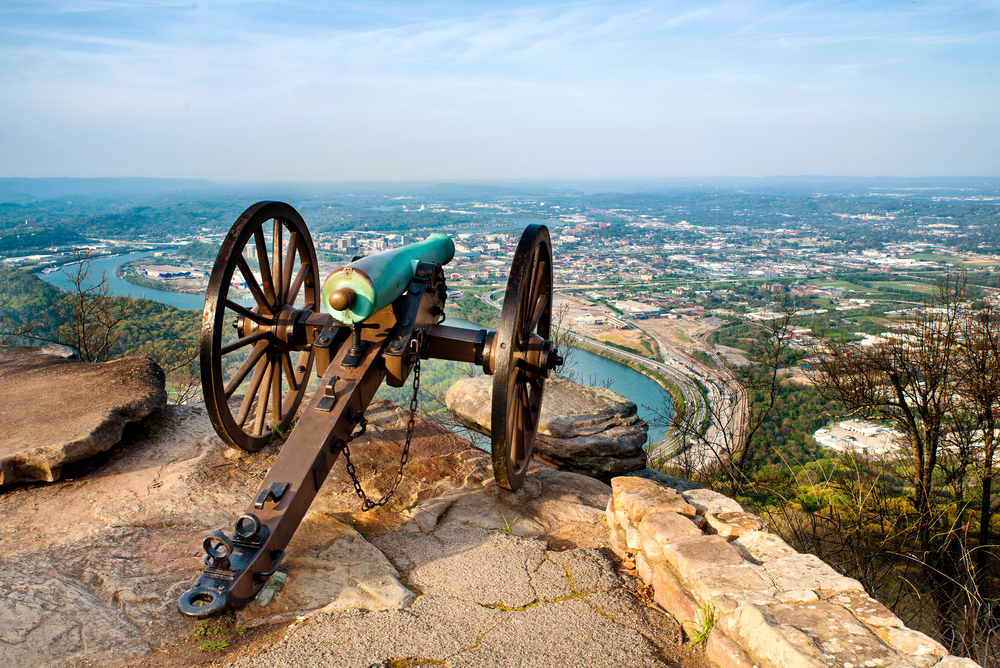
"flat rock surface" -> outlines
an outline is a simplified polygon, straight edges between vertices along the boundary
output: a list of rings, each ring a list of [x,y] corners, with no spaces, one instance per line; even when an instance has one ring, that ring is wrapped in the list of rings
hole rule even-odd
[[[647,424],[637,416],[635,403],[606,388],[586,386],[557,377],[551,377],[546,381],[533,456],[560,470],[570,471],[605,480],[646,468],[646,454],[643,447],[647,439]],[[481,376],[459,381],[448,390],[446,400],[448,408],[463,425],[475,431],[489,435],[491,422],[492,376]]]
[[[581,548],[558,552],[548,551],[542,541],[448,522],[425,534],[393,532],[373,540],[422,595],[408,609],[379,612],[354,611],[310,617],[308,623],[293,628],[281,641],[260,654],[245,657],[230,665],[240,668],[331,665],[345,668],[394,665],[533,667],[570,666],[606,667],[678,665],[664,657],[664,650],[676,652],[677,628],[667,615],[636,604],[603,550]]]
[[[0,488],[17,483],[58,480],[64,466],[107,450],[120,441],[126,423],[140,421],[166,405],[164,372],[151,360],[143,357],[134,357],[97,364],[70,360],[55,347],[0,347],[0,384],[3,388],[3,396],[0,400]]]
[[[521,652],[550,658],[550,665],[596,665],[605,636],[612,656],[632,656],[605,665],[662,665],[654,646],[673,631],[642,620],[652,613],[626,594],[600,551],[608,538],[601,517],[611,490],[598,480],[533,464],[521,489],[513,493],[495,486],[488,456],[454,434],[418,418],[409,460],[397,493],[386,507],[364,514],[341,460],[336,465],[290,544],[282,568],[288,581],[266,608],[253,602],[240,611],[206,623],[185,619],[176,610],[176,601],[204,567],[201,543],[210,530],[231,531],[233,521],[246,510],[279,447],[277,443],[255,454],[227,448],[217,438],[202,405],[164,408],[113,449],[75,467],[69,479],[53,484],[20,485],[0,492],[0,631],[0,665],[22,668],[224,665],[263,655],[289,623],[309,613],[309,623],[296,628],[286,643],[308,645],[308,633],[325,634],[327,647],[314,648],[315,653],[344,649],[332,666],[401,651],[444,657],[453,665],[489,665],[493,655],[513,660]],[[381,494],[394,479],[408,414],[392,403],[375,401],[368,409],[369,431],[350,445],[356,466],[367,493]],[[549,650],[512,646],[508,634],[533,638],[551,629]],[[581,648],[573,620],[588,616],[594,645]],[[307,657],[287,658],[289,665],[312,665]],[[275,654],[273,666],[287,660]]]

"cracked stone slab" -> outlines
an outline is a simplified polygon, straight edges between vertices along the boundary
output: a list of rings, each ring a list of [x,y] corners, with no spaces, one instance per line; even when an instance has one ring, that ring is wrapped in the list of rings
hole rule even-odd
[[[672,511],[692,519],[697,517],[696,509],[674,490],[662,486],[652,481],[642,478],[619,476],[611,480],[615,511],[624,510],[629,520],[637,526],[645,516],[653,512]]]
[[[430,533],[395,531],[371,539],[422,593],[407,609],[365,612],[354,610],[313,615],[303,624],[292,628],[283,640],[250,657],[241,658],[232,664],[235,668],[277,668],[320,665],[366,668],[419,660],[421,665],[444,665],[452,668],[485,666],[535,668],[584,665],[593,668],[665,666],[658,644],[676,644],[678,630],[668,615],[640,606],[623,589],[621,580],[608,558],[599,549],[581,548],[558,552],[547,551],[542,541],[446,522]]]
[[[858,581],[841,575],[830,566],[814,555],[797,553],[766,562],[762,567],[773,580],[778,590],[789,591],[808,589],[815,591],[821,595],[864,593],[863,587]]]
[[[839,606],[823,602],[787,604],[765,607],[750,605],[742,606],[732,614],[724,615],[719,623],[724,633],[741,645],[756,664],[763,668],[815,668],[837,666],[890,666],[910,657],[901,656],[855,618],[850,612]]]
[[[530,605],[539,599],[532,585],[532,575],[545,560],[544,544],[538,541],[473,527],[449,524],[430,534],[387,534],[372,541],[404,570],[410,583],[422,591],[432,590],[443,595],[483,605],[516,608]],[[456,573],[485,573],[486,577],[456,577]]]
[[[743,512],[742,506],[734,500],[726,496],[714,491],[706,489],[698,488],[699,489],[679,490],[686,501],[690,504],[695,507],[699,515],[704,515],[708,513],[729,512]]]
[[[745,534],[733,540],[731,544],[746,560],[757,564],[761,564],[788,556],[799,554],[781,538],[775,534],[762,531],[754,531]]]
[[[147,357],[130,357],[105,363],[90,363],[71,360],[59,354],[47,354],[44,348],[0,346],[0,384],[4,389],[4,399],[0,404],[0,488],[17,483],[40,481],[53,482],[60,477],[64,466],[107,450],[119,442],[126,424],[141,420],[166,406],[165,377],[162,369]]]
[[[765,529],[765,523],[758,517],[750,513],[726,511],[722,512],[709,512],[705,516],[708,526],[706,533],[720,535],[731,541],[749,533]]]
[[[570,472],[559,471],[540,463],[532,463],[520,489],[513,492],[500,488],[493,477],[488,455],[477,450],[466,463],[475,466],[476,474],[467,476],[463,483],[439,496],[428,498],[406,509],[401,515],[406,519],[401,531],[429,533],[441,525],[456,524],[492,529],[527,537],[543,537],[554,548],[603,546],[608,542],[603,519],[611,491],[610,487],[598,480]]]
[[[646,515],[640,523],[638,529],[642,549],[648,558],[655,560],[663,559],[663,545],[678,538],[703,535],[701,530],[696,527],[690,519],[674,512],[662,511]]]
[[[5,578],[0,583],[0,666],[73,666],[83,658],[100,658],[107,662],[121,662],[143,656],[149,649],[140,632],[124,614],[107,606],[99,589],[88,585],[76,577],[63,573],[51,562],[42,560],[4,559]]]
[[[692,584],[697,581],[698,571],[706,567],[731,566],[739,565],[744,563],[742,558],[726,539],[720,536],[715,535],[679,538],[663,546],[664,559],[673,567],[684,582]]]
[[[294,577],[288,578],[284,587],[269,605],[263,608],[255,601],[236,612],[240,625],[252,625],[253,620],[292,617],[314,610],[327,611],[350,609],[381,610],[407,607],[416,596],[400,582],[398,572],[385,556],[351,527],[329,516],[315,511],[307,515],[296,534],[300,540],[292,542],[286,552],[286,560],[295,566]],[[314,539],[318,534],[324,536],[319,546]],[[298,547],[304,542],[311,547],[305,549]]]
[[[697,576],[688,582],[690,590],[700,605],[711,603],[716,610],[723,613],[733,612],[740,604],[751,601],[766,604],[774,601],[772,596],[774,592],[773,583],[761,567],[743,563],[738,565],[708,566],[697,571]]]

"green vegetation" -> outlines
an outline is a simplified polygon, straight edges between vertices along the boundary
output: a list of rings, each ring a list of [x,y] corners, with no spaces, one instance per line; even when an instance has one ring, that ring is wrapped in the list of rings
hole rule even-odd
[[[470,292],[458,300],[451,300],[446,305],[448,314],[453,312],[455,316],[471,322],[477,323],[487,328],[494,329],[498,326],[500,313],[498,310],[486,304],[475,294]]]
[[[179,247],[176,251],[177,255],[189,257],[195,259],[206,260],[214,262],[220,250],[221,246],[217,244],[207,243],[205,242],[195,241]]]
[[[701,365],[709,369],[716,369],[717,365],[714,358],[707,353],[701,350],[696,350],[692,353],[692,357]]]
[[[916,254],[904,256],[906,258],[915,260],[936,262],[949,263],[955,263],[959,262],[959,259],[952,256],[943,255],[934,253],[918,253]]]
[[[62,227],[57,227],[50,229],[41,228],[13,229],[0,231],[0,254],[13,256],[26,255],[34,253],[45,253],[44,249],[54,246],[64,246],[76,243],[82,240],[79,234],[72,230]]]
[[[710,604],[705,604],[703,608],[697,612],[698,621],[690,620],[685,620],[683,623],[689,644],[699,647],[703,647],[707,641],[717,621],[717,616]]]
[[[102,361],[131,354],[146,355],[156,360],[168,375],[168,390],[176,402],[187,398],[197,385],[196,353],[201,314],[195,311],[185,311],[155,301],[113,296],[101,288],[96,277],[81,284],[88,291],[72,295],[59,290],[26,271],[14,268],[0,268],[0,336],[6,343],[25,345],[49,342],[68,345],[78,351],[83,360]]]
[[[234,632],[241,636],[247,632],[245,628],[235,629],[235,617],[232,611],[228,611],[219,616],[199,622],[195,629],[195,636],[200,652],[214,652],[227,648],[230,644],[230,638]]]

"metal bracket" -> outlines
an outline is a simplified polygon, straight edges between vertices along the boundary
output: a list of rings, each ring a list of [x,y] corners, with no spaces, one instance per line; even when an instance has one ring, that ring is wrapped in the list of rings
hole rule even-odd
[[[336,392],[335,385],[340,380],[340,376],[334,375],[324,388],[324,395],[320,399],[316,406],[317,410],[328,412],[331,412],[336,402]]]
[[[317,372],[321,377],[325,373],[331,361],[331,347],[337,338],[335,330],[337,326],[331,318],[323,327],[312,346],[315,353]]]
[[[263,509],[266,502],[270,499],[277,503],[289,488],[290,484],[286,482],[272,482],[268,489],[263,490],[259,493],[254,503],[255,509]]]

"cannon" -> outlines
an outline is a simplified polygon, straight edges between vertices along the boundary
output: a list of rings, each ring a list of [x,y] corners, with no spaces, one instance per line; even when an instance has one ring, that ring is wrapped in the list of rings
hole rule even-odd
[[[552,252],[548,230],[540,224],[525,228],[513,258],[497,331],[444,326],[447,293],[443,267],[454,257],[454,244],[445,234],[432,234],[423,241],[355,260],[331,273],[321,284],[313,240],[300,214],[287,203],[264,201],[251,206],[236,221],[222,245],[209,280],[200,335],[200,365],[206,409],[220,438],[230,446],[258,452],[278,435],[288,436],[247,509],[235,522],[232,532],[214,531],[203,541],[206,568],[178,602],[180,614],[199,619],[248,604],[280,566],[287,545],[341,453],[365,511],[383,505],[401,481],[412,435],[421,360],[430,358],[474,363],[493,376],[492,458],[497,484],[516,491],[526,475],[539,418],[545,379],[562,361],[550,338],[552,295]],[[366,428],[365,411],[382,382],[400,388],[412,374],[414,383],[407,434],[396,479],[382,499],[369,499],[359,483],[350,459],[348,443]],[[300,410],[314,368],[319,381],[308,404]]]

